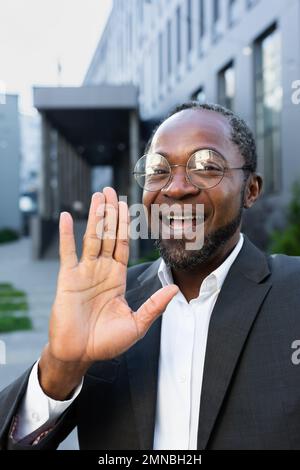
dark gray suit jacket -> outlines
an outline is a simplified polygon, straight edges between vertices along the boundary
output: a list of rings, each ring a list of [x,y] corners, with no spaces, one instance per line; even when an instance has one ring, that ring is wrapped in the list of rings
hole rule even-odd
[[[212,313],[209,329],[202,389],[198,434],[198,449],[300,449],[300,366],[292,363],[292,343],[300,337],[300,259],[281,255],[268,257],[260,251],[245,237],[244,245],[227,276]],[[71,406],[58,421],[53,431],[35,447],[39,449],[54,449],[77,424],[80,449],[152,449],[154,433],[161,323],[161,316],[152,326],[144,338],[116,359],[94,363],[86,375],[82,392]],[[129,268],[126,298],[134,311],[153,293],[161,287],[157,274],[159,261]],[[26,388],[30,371],[0,393],[0,446],[6,449],[8,431]],[[14,444],[13,448],[26,448]]]

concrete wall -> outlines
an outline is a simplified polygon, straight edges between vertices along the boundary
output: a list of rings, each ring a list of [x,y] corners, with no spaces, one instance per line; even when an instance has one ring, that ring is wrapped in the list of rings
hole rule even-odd
[[[19,127],[18,104],[18,97],[14,95],[6,95],[5,102],[0,104],[0,228],[11,228],[19,231],[21,221],[19,207],[19,188],[20,166],[20,146]]]

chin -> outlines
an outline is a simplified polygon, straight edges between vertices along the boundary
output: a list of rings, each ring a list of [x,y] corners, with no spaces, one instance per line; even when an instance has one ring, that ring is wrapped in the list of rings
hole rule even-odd
[[[186,250],[186,243],[191,243],[191,241],[171,239],[172,240],[157,240],[156,246],[159,250],[161,256],[165,262],[168,267],[180,270],[190,270],[201,265],[205,261],[206,257],[203,252],[204,246],[198,250]]]
[[[198,250],[186,250],[186,243],[193,241],[183,239],[179,240],[175,239],[165,240],[160,239],[156,241],[156,246],[159,250],[161,256],[169,267],[179,270],[188,271],[192,271],[196,268],[210,262],[217,254],[221,252],[223,248],[235,235],[240,226],[242,210],[242,208],[235,218],[223,226],[209,233],[206,230],[204,234],[204,242],[202,247]]]

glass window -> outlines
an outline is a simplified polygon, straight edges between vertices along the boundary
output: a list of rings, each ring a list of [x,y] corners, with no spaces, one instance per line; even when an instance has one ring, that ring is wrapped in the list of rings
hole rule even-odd
[[[131,54],[133,47],[133,28],[132,15],[130,14],[128,18],[128,26],[129,44],[129,51]]]
[[[172,72],[172,25],[171,20],[168,20],[167,27],[167,53],[168,55],[167,60],[168,74],[169,76]]]
[[[188,51],[189,53],[192,49],[193,45],[193,23],[192,16],[193,18],[192,11],[192,0],[187,0],[187,41]]]
[[[139,13],[139,19],[141,23],[143,23],[144,17],[144,4],[143,0],[137,0],[138,9]]]
[[[213,22],[215,23],[219,20],[220,16],[220,5],[219,0],[213,0]]]
[[[217,40],[218,39],[220,35],[221,19],[220,1],[218,0],[213,0],[213,14],[212,19],[213,23],[212,24],[212,28],[213,40]]]
[[[162,33],[159,33],[159,82],[162,83],[164,78],[163,69],[164,64],[163,55],[163,37]]]
[[[255,42],[255,86],[256,108],[256,136],[261,169],[264,175],[264,183],[265,193],[275,193],[279,191],[281,187],[281,125],[280,125],[282,105],[281,59],[281,36],[278,30],[274,28]]]
[[[233,61],[231,63],[221,70],[218,77],[218,99],[219,103],[227,108],[232,110],[234,109],[235,87],[235,71]]]
[[[181,8],[179,5],[176,10],[176,21],[177,39],[177,63],[179,64],[181,61]]]
[[[199,35],[201,40],[205,34],[205,13],[204,4],[204,0],[199,0]]]
[[[237,8],[238,4],[237,0],[229,0],[228,9],[228,20],[229,26],[232,26],[237,20]]]

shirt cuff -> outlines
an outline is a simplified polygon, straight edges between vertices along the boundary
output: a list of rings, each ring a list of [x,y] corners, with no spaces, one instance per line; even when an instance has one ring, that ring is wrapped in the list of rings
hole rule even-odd
[[[71,399],[63,401],[54,400],[46,395],[41,388],[38,377],[38,362],[36,362],[32,369],[29,379],[26,393],[17,413],[18,417],[18,423],[13,436],[14,440],[20,440],[33,432],[48,422],[50,428],[59,416],[63,414],[65,410],[69,407],[82,390],[83,379],[73,393]]]

